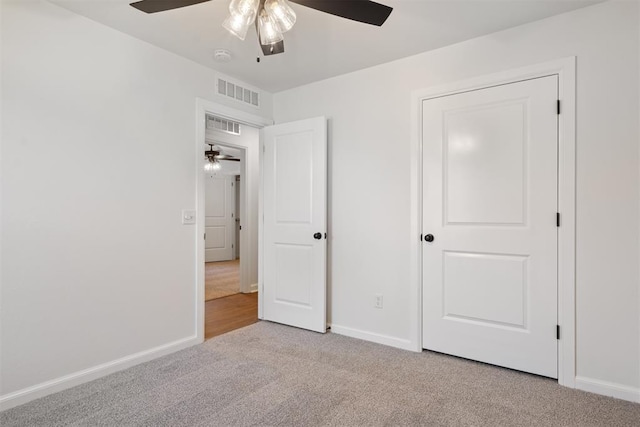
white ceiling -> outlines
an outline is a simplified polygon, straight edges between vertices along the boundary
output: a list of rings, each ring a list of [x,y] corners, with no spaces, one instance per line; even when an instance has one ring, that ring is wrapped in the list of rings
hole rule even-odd
[[[99,22],[270,92],[276,92],[448,45],[576,9],[603,1],[595,0],[377,0],[395,9],[383,27],[367,25],[329,15],[292,3],[298,17],[296,25],[285,36],[285,53],[263,58],[252,27],[244,42],[228,34],[221,25],[227,14],[228,0],[216,0],[184,8],[153,14],[145,14],[127,5],[134,0],[49,0],[54,3]],[[213,60],[213,51],[219,47],[232,51],[233,61],[223,64]],[[256,62],[259,55],[262,62]]]

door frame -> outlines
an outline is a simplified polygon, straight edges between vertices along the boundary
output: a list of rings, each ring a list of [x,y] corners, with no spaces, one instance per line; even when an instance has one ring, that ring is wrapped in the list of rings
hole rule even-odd
[[[204,235],[205,177],[203,171],[205,159],[203,153],[203,147],[206,143],[206,115],[210,114],[223,117],[234,121],[260,129],[265,126],[273,124],[273,120],[268,118],[245,112],[208,100],[197,98],[196,103],[195,168],[196,190],[196,209],[195,246],[196,257],[195,273],[195,303],[196,309],[195,324],[196,334],[198,342],[204,342],[205,298],[205,252]],[[245,199],[254,194],[259,197],[259,189],[255,182],[260,180],[260,172],[251,170],[248,166],[258,158],[261,158],[258,146],[253,148],[230,144],[225,141],[220,141],[224,144],[245,150],[244,162],[245,166]],[[258,260],[252,260],[251,254],[253,250],[259,250],[257,245],[254,249],[252,244],[245,244],[240,247],[241,256],[250,261],[243,263],[241,277],[247,277],[251,264],[257,265]],[[245,221],[246,236],[251,234],[258,229],[258,223],[254,224],[249,221]],[[241,215],[247,215],[249,210],[247,207]]]
[[[558,209],[561,215],[561,225],[558,229],[558,307],[557,319],[561,329],[561,336],[558,342],[558,384],[575,389],[576,376],[575,319],[575,228],[576,166],[576,57],[568,57],[552,61],[414,91],[411,95],[411,117],[412,129],[411,152],[411,205],[410,236],[411,254],[410,259],[411,291],[414,303],[410,308],[412,317],[415,321],[410,331],[415,351],[422,352],[422,315],[423,311],[422,294],[422,253],[423,245],[420,239],[422,232],[422,176],[423,172],[422,123],[422,104],[425,100],[537,78],[554,75],[558,75],[558,96],[561,108],[558,118]]]

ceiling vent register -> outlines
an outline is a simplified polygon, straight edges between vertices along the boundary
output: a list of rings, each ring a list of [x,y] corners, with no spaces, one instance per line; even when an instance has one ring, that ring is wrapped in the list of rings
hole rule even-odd
[[[236,122],[216,116],[211,115],[207,115],[206,126],[206,130],[214,130],[223,132],[235,135],[240,135],[241,127],[240,123]]]
[[[259,93],[252,90],[233,83],[220,78],[217,79],[217,91],[219,95],[225,96],[255,107],[259,107]]]

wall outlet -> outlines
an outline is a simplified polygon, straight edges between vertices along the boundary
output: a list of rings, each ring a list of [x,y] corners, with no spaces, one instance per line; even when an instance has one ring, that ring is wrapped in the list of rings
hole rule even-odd
[[[375,296],[374,307],[380,309],[384,308],[383,307],[383,295],[381,294],[376,294]]]

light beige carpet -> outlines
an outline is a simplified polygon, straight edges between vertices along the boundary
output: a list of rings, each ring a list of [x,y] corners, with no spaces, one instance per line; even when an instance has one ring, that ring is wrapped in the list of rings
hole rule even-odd
[[[202,344],[0,413],[1,427],[28,426],[125,426],[174,427],[281,426],[304,427],[327,426],[345,427],[408,426],[605,426],[609,427],[640,426],[640,405],[562,387],[553,380],[430,352],[414,353],[329,333],[324,335],[266,322],[261,322],[214,338]]]
[[[230,261],[210,262],[205,264],[205,301],[219,298],[239,293],[240,291],[240,281],[239,277],[240,259]]]

